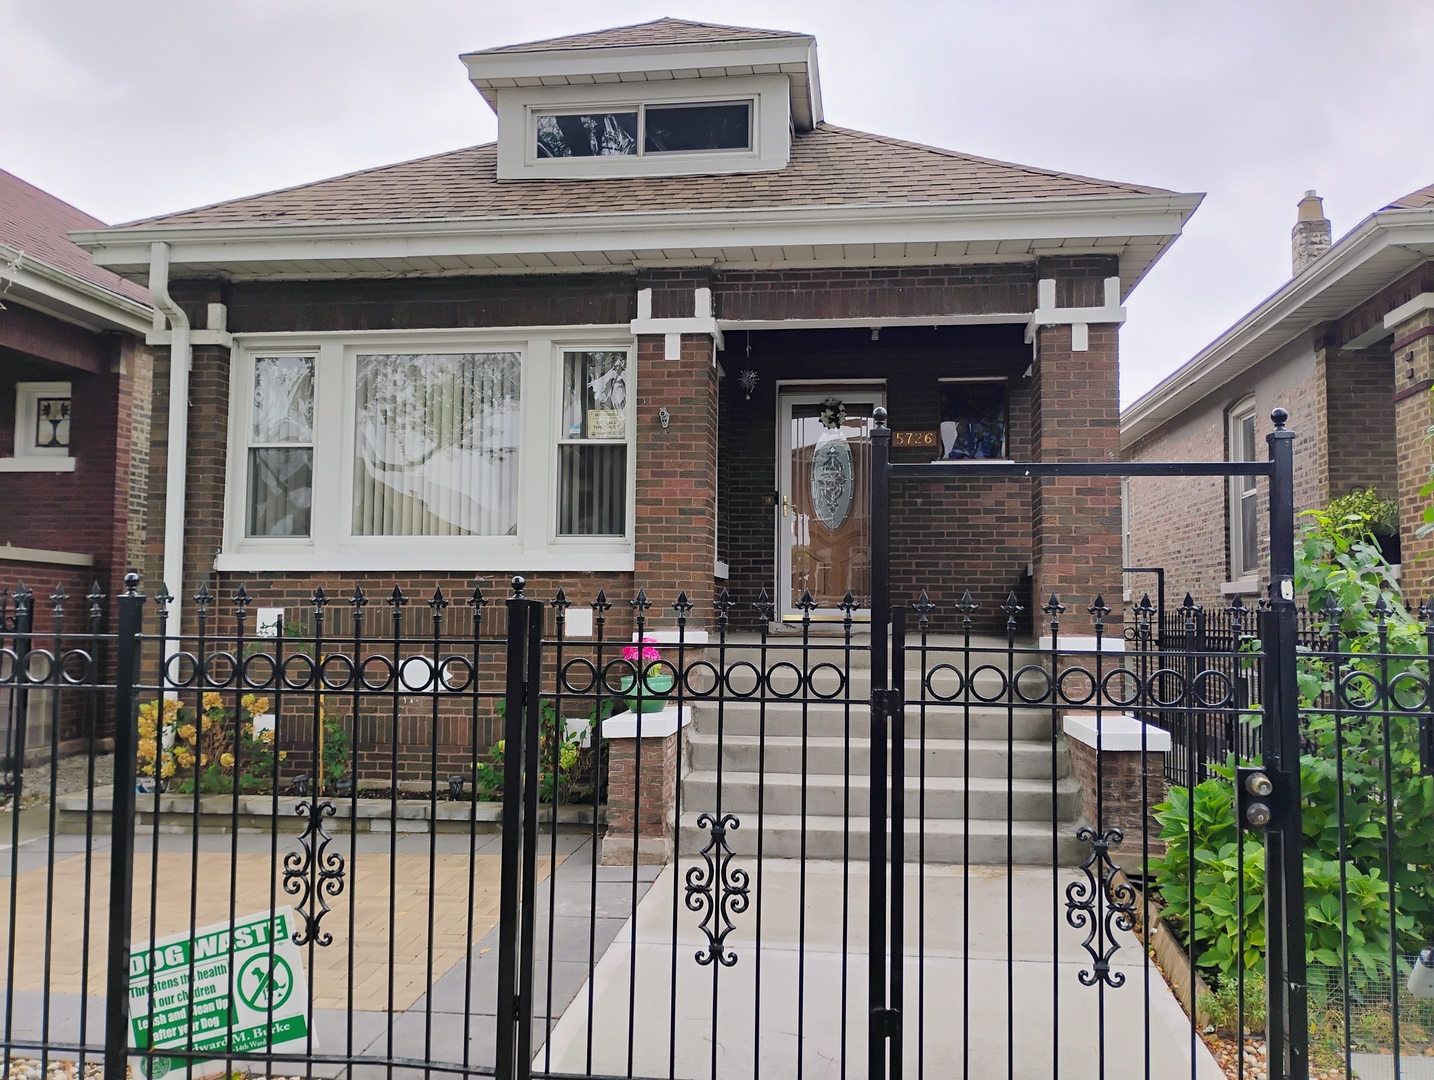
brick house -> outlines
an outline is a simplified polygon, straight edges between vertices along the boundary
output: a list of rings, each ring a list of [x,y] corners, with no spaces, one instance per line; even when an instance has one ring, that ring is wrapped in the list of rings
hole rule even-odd
[[[1430,454],[1423,440],[1430,425],[1431,352],[1434,329],[1434,186],[1403,197],[1375,212],[1333,245],[1321,201],[1312,190],[1301,200],[1292,234],[1292,279],[1121,414],[1121,455],[1129,461],[1264,459],[1270,409],[1279,404],[1289,410],[1295,443],[1296,512],[1367,487],[1400,502],[1399,548],[1407,571],[1434,548],[1434,540],[1415,537],[1426,504],[1417,491],[1429,476]],[[1129,480],[1126,493],[1127,565],[1165,567],[1168,593],[1177,600],[1188,592],[1202,605],[1223,608],[1238,594],[1249,600],[1267,591],[1268,518],[1265,485],[1208,478]],[[1428,570],[1406,573],[1406,583],[1422,590]],[[1143,580],[1130,583],[1136,597],[1150,585]]]
[[[961,479],[962,460],[1111,458],[1118,452],[1117,337],[1125,297],[1179,234],[1200,197],[1016,165],[836,127],[824,119],[813,37],[663,19],[636,26],[466,54],[467,75],[500,122],[497,142],[76,236],[101,267],[150,286],[167,324],[150,335],[155,357],[146,583],[168,582],[188,627],[196,589],[245,587],[299,608],[316,585],[341,595],[355,584],[398,581],[410,594],[504,590],[508,574],[524,573],[532,594],[627,598],[642,585],[662,615],[682,588],[698,602],[693,625],[706,626],[714,593],[731,589],[736,626],[755,626],[754,599],[766,589],[782,622],[806,588],[829,619],[848,588],[862,604],[869,576],[865,474],[872,409],[890,410],[899,461],[950,460],[951,481],[896,500],[893,595],[932,589],[937,629],[954,625],[953,602],[970,587],[986,626],[1003,625],[1003,598],[1055,592],[1083,607],[1119,573],[1119,496],[1114,486],[1052,482],[1020,487]]]
[[[86,595],[96,582],[107,597],[105,612],[110,612],[125,569],[143,555],[146,500],[150,354],[144,339],[153,322],[146,289],[97,266],[68,237],[69,230],[103,228],[103,223],[7,172],[0,170],[0,505],[0,573],[8,590],[22,581],[37,594],[36,627],[51,630],[53,605],[47,601],[57,586],[68,598],[69,627],[88,628]],[[48,720],[30,724],[27,759],[49,758]],[[31,717],[48,718],[49,709],[31,707]],[[79,733],[61,730],[62,744]]]

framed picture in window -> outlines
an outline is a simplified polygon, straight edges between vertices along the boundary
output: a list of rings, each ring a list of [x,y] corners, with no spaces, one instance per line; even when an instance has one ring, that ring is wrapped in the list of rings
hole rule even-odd
[[[945,460],[998,460],[1007,458],[1007,435],[1009,423],[1009,389],[1005,378],[976,379],[945,379],[940,381],[940,433],[941,457]]]

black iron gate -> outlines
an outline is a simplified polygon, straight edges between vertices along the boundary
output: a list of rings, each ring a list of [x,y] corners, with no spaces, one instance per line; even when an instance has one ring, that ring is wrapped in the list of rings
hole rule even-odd
[[[1418,831],[1433,741],[1428,685],[1434,628],[1378,609],[1379,634],[1353,641],[1332,607],[1310,652],[1296,656],[1291,440],[1278,413],[1269,463],[964,465],[963,474],[1027,481],[1052,476],[1259,474],[1270,478],[1273,595],[1254,613],[1233,605],[1224,642],[1167,629],[1148,600],[1130,606],[1124,628],[1099,596],[1081,612],[1048,597],[1026,639],[1015,594],[1001,608],[1004,632],[983,634],[969,592],[945,613],[923,594],[895,603],[889,592],[890,499],[945,468],[890,464],[884,416],[873,431],[873,569],[869,605],[848,594],[839,623],[818,624],[807,599],[797,633],[774,633],[768,595],[741,600],[760,629],[734,631],[734,596],[655,608],[647,596],[533,599],[519,577],[505,598],[323,593],[275,614],[240,588],[223,600],[201,588],[190,632],[171,626],[166,590],[147,603],[132,575],[111,635],[97,589],[78,622],[60,589],[44,603],[19,587],[1,612],[9,834],[4,1075],[81,1073],[179,1075],[798,1077],[1208,1075],[1306,1077],[1310,1032],[1342,1009],[1343,1074],[1372,1070],[1373,1024],[1388,1015],[1394,1070],[1424,1029],[1403,983],[1420,914],[1400,923],[1424,855],[1395,836]],[[1305,883],[1310,872],[1298,779],[1315,743],[1329,743],[1339,796],[1323,829],[1337,832],[1338,911],[1319,910],[1318,1016],[1307,1011]],[[1165,756],[1206,761],[1202,724],[1234,730],[1258,716],[1264,756],[1186,792],[1167,789]],[[38,715],[47,717],[48,746],[24,744]],[[1376,852],[1367,837],[1379,810],[1390,840]]]

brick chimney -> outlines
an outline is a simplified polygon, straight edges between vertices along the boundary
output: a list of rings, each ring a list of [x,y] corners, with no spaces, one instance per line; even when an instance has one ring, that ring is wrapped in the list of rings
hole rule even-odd
[[[1324,216],[1321,199],[1314,190],[1308,190],[1298,205],[1297,221],[1292,231],[1292,258],[1293,276],[1297,276],[1331,247],[1331,226],[1329,220]]]

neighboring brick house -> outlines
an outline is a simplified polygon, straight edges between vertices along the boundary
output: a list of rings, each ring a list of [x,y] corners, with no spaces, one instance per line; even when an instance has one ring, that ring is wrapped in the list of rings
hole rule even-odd
[[[1370,487],[1400,503],[1400,544],[1406,583],[1422,591],[1429,573],[1420,559],[1434,549],[1434,540],[1415,537],[1428,501],[1417,494],[1429,475],[1430,388],[1434,385],[1434,190],[1434,185],[1397,200],[1371,215],[1333,246],[1320,199],[1311,191],[1301,200],[1292,237],[1293,279],[1121,414],[1121,447],[1126,461],[1265,459],[1271,408],[1287,408],[1295,440],[1296,511],[1322,506],[1333,498]],[[1128,565],[1165,567],[1168,596],[1177,603],[1187,591],[1202,605],[1224,608],[1239,594],[1249,603],[1268,589],[1268,503],[1265,483],[1186,478],[1128,481],[1126,499]],[[1135,597],[1154,586],[1147,580],[1131,581]]]
[[[841,128],[824,121],[813,37],[663,19],[649,24],[467,54],[468,76],[500,120],[497,142],[76,236],[98,264],[151,287],[169,326],[157,332],[146,588],[166,581],[190,627],[199,585],[277,596],[296,611],[317,584],[335,595],[395,579],[413,596],[484,588],[501,597],[509,574],[524,573],[535,596],[563,587],[581,605],[602,586],[617,600],[644,586],[665,626],[679,589],[695,599],[694,626],[710,625],[713,594],[731,588],[736,626],[755,626],[753,602],[765,588],[786,620],[806,587],[829,618],[848,587],[863,601],[869,580],[865,472],[871,410],[886,405],[897,433],[924,433],[925,447],[897,445],[897,460],[998,457],[1041,460],[1113,457],[1118,453],[1117,336],[1124,298],[1180,233],[1200,197],[1014,165]],[[1060,593],[1078,611],[1119,578],[1119,499],[1115,484],[963,482],[958,462],[947,485],[902,489],[894,499],[894,596],[932,589],[936,629],[955,627],[954,601],[969,587],[984,627],[1004,626],[1003,598]],[[811,475],[818,452],[845,458],[850,491],[818,506]],[[440,420],[425,402],[463,402]]]
[[[0,585],[11,591],[21,582],[36,594],[35,625],[45,631],[52,629],[55,587],[70,598],[64,603],[69,629],[89,629],[87,594],[96,583],[107,596],[102,609],[109,616],[125,570],[143,555],[151,362],[145,339],[153,318],[146,289],[96,266],[68,237],[69,230],[103,228],[103,223],[6,172],[0,170],[0,506]],[[27,759],[49,756],[47,721],[29,725]],[[62,724],[61,743],[79,736]],[[48,717],[48,709],[31,707],[31,717]]]

